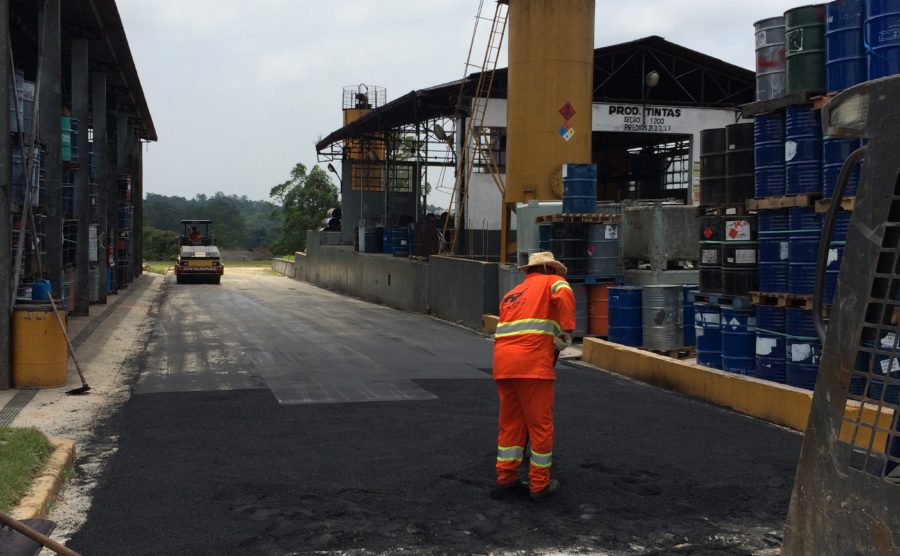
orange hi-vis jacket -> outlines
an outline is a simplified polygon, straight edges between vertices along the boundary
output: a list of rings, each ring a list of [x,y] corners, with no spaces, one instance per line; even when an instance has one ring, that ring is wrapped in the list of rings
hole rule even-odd
[[[575,330],[575,302],[572,290],[567,281],[560,276],[537,273],[529,273],[524,281],[504,296],[500,305],[500,313],[496,331],[493,364],[493,376],[494,380],[515,378],[556,379],[554,338],[561,332]]]

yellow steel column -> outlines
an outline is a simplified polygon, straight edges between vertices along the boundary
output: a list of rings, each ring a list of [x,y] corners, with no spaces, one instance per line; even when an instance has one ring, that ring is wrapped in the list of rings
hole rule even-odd
[[[515,212],[515,203],[531,200],[554,200],[560,197],[553,189],[551,183],[554,175],[563,163],[591,163],[591,113],[592,103],[595,0],[507,0],[509,7],[509,50],[507,136],[507,169],[501,247],[501,260],[514,253],[516,248],[509,242],[509,211]]]

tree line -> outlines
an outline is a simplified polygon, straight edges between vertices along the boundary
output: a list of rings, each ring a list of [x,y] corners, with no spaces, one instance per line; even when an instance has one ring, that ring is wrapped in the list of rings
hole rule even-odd
[[[339,207],[338,190],[327,173],[316,165],[308,172],[304,164],[296,164],[290,174],[290,179],[273,187],[270,191],[270,197],[274,202],[249,199],[245,196],[229,195],[219,192],[211,196],[199,194],[190,199],[183,197],[147,193],[143,203],[144,229],[144,257],[149,260],[165,260],[174,258],[179,250],[177,238],[181,231],[181,219],[209,219],[213,221],[210,232],[221,249],[240,249],[271,248],[275,255],[291,254],[306,248],[306,230],[317,228],[330,208]]]

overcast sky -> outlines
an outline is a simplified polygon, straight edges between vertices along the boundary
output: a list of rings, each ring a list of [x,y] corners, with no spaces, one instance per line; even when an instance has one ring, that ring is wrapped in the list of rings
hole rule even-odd
[[[342,87],[362,83],[386,87],[389,101],[412,91],[461,78],[480,0],[118,0],[119,9],[160,141],[144,149],[145,192],[185,196],[220,191],[265,200],[271,187],[287,179],[294,164],[316,165],[315,142],[342,125]],[[754,69],[753,22],[803,4],[796,0],[597,0],[595,46],[604,46],[654,35],[749,69]],[[484,0],[486,14],[493,15],[493,0]]]

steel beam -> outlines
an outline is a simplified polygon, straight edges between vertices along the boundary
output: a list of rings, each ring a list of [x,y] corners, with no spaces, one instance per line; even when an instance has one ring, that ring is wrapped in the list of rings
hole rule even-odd
[[[116,164],[116,178],[115,182],[118,190],[118,177],[129,174],[129,163],[130,133],[131,129],[128,123],[129,115],[119,108],[116,112],[116,123],[117,127],[116,138],[117,151]],[[131,281],[130,270],[130,261],[126,267],[119,266],[117,253],[117,279],[121,283],[126,284]],[[131,228],[118,228],[118,211],[120,204],[126,204],[130,203],[123,198],[119,198],[115,206],[115,213],[117,225],[117,231],[116,238],[118,241],[119,236],[131,232]],[[119,278],[118,274],[119,271],[124,271],[124,276]],[[118,252],[118,242],[116,248]]]
[[[92,85],[92,113],[95,173],[97,185],[98,267],[100,284],[98,302],[105,304],[107,300],[106,274],[108,258],[106,254],[106,247],[108,243],[107,205],[109,173],[108,148],[108,137],[107,128],[108,124],[107,107],[107,77],[105,73],[91,73]]]
[[[0,251],[0,283],[9,285],[0,292],[0,390],[8,389],[11,385],[11,354],[10,350],[11,328],[11,298],[14,286],[11,282],[12,268],[10,251],[8,247],[11,243],[10,197],[11,193],[10,150],[10,141],[0,141],[0,246],[4,246]],[[7,134],[10,127],[8,105],[11,91],[12,71],[9,62],[9,56],[3,54],[0,58],[0,108],[0,133]],[[0,40],[4,54],[10,41],[9,28],[9,0],[0,0]],[[15,94],[13,86],[11,94]]]
[[[135,132],[132,136],[133,147],[132,151],[131,172],[132,176],[134,213],[133,228],[133,276],[136,278],[142,274],[143,247],[142,234],[143,225],[142,210],[143,189],[142,170],[142,144],[138,135]]]
[[[43,267],[44,276],[51,281],[54,297],[61,299],[63,276],[62,238],[63,232],[60,189],[62,172],[61,157],[61,131],[60,112],[62,103],[61,86],[61,19],[60,0],[46,0],[43,5],[40,17],[41,42],[43,49],[38,88],[39,92],[39,136],[46,149],[44,156],[45,182],[45,189],[41,196],[41,205],[46,208],[45,237],[46,256]]]
[[[89,256],[88,249],[89,219],[89,206],[88,175],[89,171],[87,122],[89,118],[89,82],[88,59],[88,41],[84,39],[73,39],[71,48],[72,56],[71,70],[72,96],[72,116],[79,121],[79,132],[77,140],[80,166],[75,175],[74,208],[74,216],[78,220],[75,277],[75,293],[72,301],[73,314],[77,316],[88,316],[90,303],[89,292]]]

